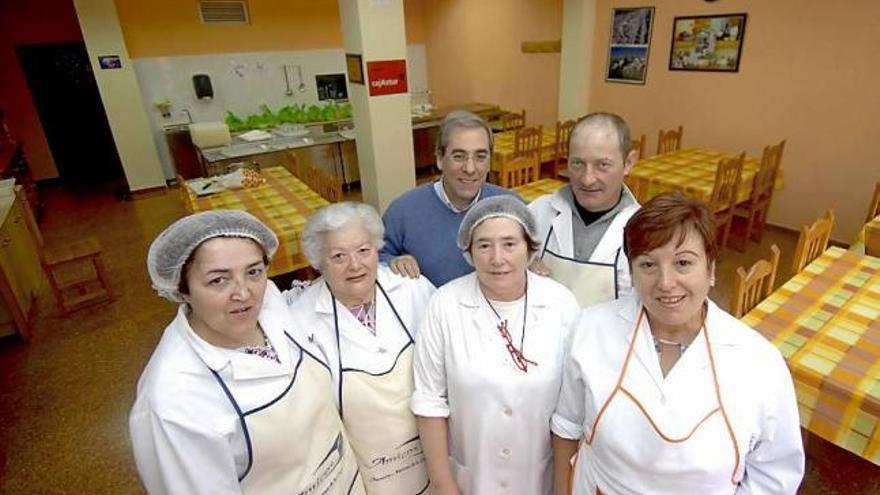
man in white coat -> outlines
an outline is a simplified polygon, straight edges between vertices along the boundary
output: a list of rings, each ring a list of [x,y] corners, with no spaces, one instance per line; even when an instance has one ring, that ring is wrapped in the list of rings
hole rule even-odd
[[[609,113],[599,112],[589,114],[577,122],[570,135],[568,166],[570,184],[549,195],[542,196],[530,204],[529,208],[535,216],[543,245],[538,258],[531,268],[537,273],[550,276],[573,291],[582,307],[608,301],[632,292],[631,279],[628,263],[622,249],[623,227],[639,206],[634,196],[623,183],[623,179],[630,171],[636,159],[637,151],[631,150],[630,129],[620,116]]]

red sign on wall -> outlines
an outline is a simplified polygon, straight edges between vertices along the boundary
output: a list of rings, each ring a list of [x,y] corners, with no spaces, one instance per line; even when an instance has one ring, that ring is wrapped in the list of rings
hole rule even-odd
[[[407,85],[406,68],[406,60],[387,60],[385,61],[371,61],[367,62],[367,66],[369,90],[370,96],[404,93],[408,91]]]

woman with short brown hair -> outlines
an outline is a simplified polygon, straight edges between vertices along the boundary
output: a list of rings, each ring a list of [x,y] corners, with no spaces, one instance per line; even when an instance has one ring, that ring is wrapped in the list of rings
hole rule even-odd
[[[713,283],[717,252],[713,215],[703,202],[672,193],[655,197],[630,219],[624,230],[624,249],[631,265],[635,295],[585,309],[576,328],[574,341],[565,366],[561,395],[550,425],[553,435],[557,493],[595,494],[642,493],[795,493],[803,474],[804,461],[794,389],[790,375],[781,354],[763,337],[716,306],[707,296]],[[568,461],[577,452],[572,487],[568,487],[572,468]]]

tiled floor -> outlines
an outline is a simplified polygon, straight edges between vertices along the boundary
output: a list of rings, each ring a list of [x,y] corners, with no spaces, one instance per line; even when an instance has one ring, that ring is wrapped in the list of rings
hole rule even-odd
[[[88,235],[97,235],[104,247],[104,257],[116,298],[113,303],[82,310],[66,318],[60,318],[49,295],[39,298],[34,337],[26,345],[11,338],[0,343],[0,493],[43,494],[130,494],[143,493],[133,464],[127,432],[127,414],[133,400],[136,381],[164,326],[172,317],[176,308],[158,297],[150,287],[144,263],[148,243],[172,220],[184,214],[175,190],[163,195],[121,203],[105,196],[81,197],[55,190],[46,195],[46,211],[41,227],[49,244]],[[824,480],[811,468],[801,493],[880,493],[876,468],[832,447],[819,445],[819,453]],[[718,283],[711,296],[726,308],[734,269],[768,253],[770,242],[778,243],[783,253],[779,283],[790,277],[790,258],[794,245],[793,233],[771,229],[759,247],[752,246],[747,256],[728,250],[718,266]]]

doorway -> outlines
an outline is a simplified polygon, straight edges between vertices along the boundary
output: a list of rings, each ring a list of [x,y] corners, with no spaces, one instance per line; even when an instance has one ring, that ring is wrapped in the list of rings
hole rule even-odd
[[[79,192],[114,192],[120,199],[127,196],[129,190],[84,43],[80,42],[22,45],[15,48],[20,62],[63,186]]]

